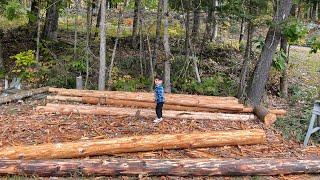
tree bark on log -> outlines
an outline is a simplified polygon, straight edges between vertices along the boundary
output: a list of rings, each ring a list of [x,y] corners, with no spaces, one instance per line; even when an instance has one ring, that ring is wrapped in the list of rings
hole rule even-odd
[[[38,106],[36,111],[43,112],[60,113],[65,114],[69,114],[73,113],[78,114],[99,115],[116,116],[139,116],[147,118],[154,118],[155,114],[154,110],[146,109],[121,108],[117,107],[104,107],[94,106],[74,105],[52,104],[48,103],[47,106]],[[217,113],[201,112],[179,111],[167,110],[163,112],[164,118],[177,119],[181,119],[204,120],[214,120],[237,121],[245,121],[254,120],[255,116],[252,114],[239,114]]]
[[[87,159],[77,160],[73,159],[69,160],[0,160],[0,175],[21,175],[47,177],[56,177],[76,175],[83,176],[121,176],[119,175],[132,176],[144,175],[151,176],[160,176],[164,175],[175,176],[222,176],[220,175],[235,176],[264,175],[278,175],[295,174],[320,173],[320,160],[314,159],[303,159],[299,160],[295,159],[284,159],[254,158],[252,159],[230,159],[226,160],[214,159],[142,159],[138,160],[134,159]]]
[[[0,97],[0,104],[2,104],[14,101],[20,100],[24,98],[25,98],[39,94],[48,92],[48,87],[42,87],[42,88],[27,90],[26,90],[19,92],[18,93],[3,97]]]
[[[58,143],[55,144],[49,143],[37,145],[19,146],[11,146],[0,149],[0,159],[48,159],[71,158],[105,155],[110,155],[119,153],[140,152],[170,149],[199,148],[232,145],[244,145],[261,144],[266,142],[266,133],[261,129],[252,129],[250,130],[237,130],[223,131],[203,132],[199,132],[184,134],[163,134],[139,136],[135,136],[109,139],[105,139],[85,141]]]
[[[276,115],[272,113],[266,108],[262,106],[258,106],[253,109],[255,115],[261,120],[262,120],[267,127],[273,124],[277,119]]]
[[[138,92],[133,92],[111,91],[107,91],[85,90],[68,89],[58,88],[49,88],[49,92],[53,93],[57,93],[59,95],[70,96],[85,97],[106,97],[116,99],[123,99],[123,98],[132,100],[149,101],[151,100],[153,102],[154,97],[154,93]],[[213,103],[217,103],[238,104],[238,99],[234,97],[230,97],[208,96],[192,95],[182,94],[165,94],[165,96],[166,100],[170,99],[174,99],[175,101],[178,99],[185,98],[188,100],[199,101],[205,99],[206,101],[210,101]]]
[[[53,100],[64,101],[77,102],[96,105],[98,104],[109,105],[124,107],[129,107],[146,108],[150,109],[150,108],[154,109],[155,107],[155,103],[153,102],[147,102],[137,101],[117,99],[110,99],[102,97],[103,98],[91,97],[79,97],[63,96],[57,95],[55,96],[47,96],[47,100]],[[175,105],[167,104],[165,103],[163,107],[164,110],[188,111],[203,112],[216,112],[235,113],[239,113],[239,111],[235,111],[225,110],[221,109],[207,108],[192,106]],[[252,108],[248,113],[252,113],[253,112]]]

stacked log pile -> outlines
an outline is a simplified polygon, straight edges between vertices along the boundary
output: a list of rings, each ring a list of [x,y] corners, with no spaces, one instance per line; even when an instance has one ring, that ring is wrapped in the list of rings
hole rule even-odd
[[[98,139],[82,141],[77,141],[31,145],[8,146],[0,148],[0,175],[17,175],[42,176],[47,177],[52,176],[56,177],[74,175],[95,176],[116,176],[120,175],[133,176],[141,175],[158,176],[162,175],[183,176],[248,175],[273,175],[299,173],[320,173],[319,160],[275,159],[147,159],[89,159],[85,157],[112,155],[123,153],[130,153],[182,149],[187,150],[225,146],[247,146],[267,143],[266,131],[252,127],[239,130],[224,129],[219,131],[210,130],[202,132],[194,131],[177,134],[155,134],[121,137],[116,137],[108,139]],[[141,92],[137,93],[127,92],[79,90],[48,88],[47,91],[56,94],[47,97],[47,101],[55,101],[78,102],[69,104],[60,104],[48,103],[44,106],[37,106],[36,111],[43,113],[78,114],[108,116],[113,116],[145,118],[155,118],[155,109],[154,94]],[[273,110],[262,107],[246,107],[233,97],[198,96],[194,95],[166,94],[166,102],[164,106],[164,118],[171,119],[206,121],[254,121],[258,118],[264,122],[266,126],[270,126],[275,121],[277,116],[286,114],[285,110]]]
[[[238,120],[243,120],[243,114],[251,114],[253,113],[268,126],[272,125],[276,121],[277,117],[285,115],[286,111],[282,110],[274,109],[269,110],[261,106],[254,108],[246,107],[238,101],[238,99],[234,97],[201,96],[196,95],[174,94],[165,94],[166,101],[164,106],[164,110],[168,110],[165,116],[171,118],[177,118],[181,119],[183,118],[190,119],[191,115],[197,119],[197,116],[193,116],[193,114],[197,114],[204,119],[211,119],[206,115],[217,117],[216,115],[206,113],[229,113],[225,115],[220,114],[219,118],[222,116],[229,117],[232,112],[236,116],[238,116]],[[53,100],[77,102],[81,103],[97,105],[105,105],[125,107],[131,107],[149,109],[154,109],[155,105],[154,101],[154,97],[153,93],[139,92],[102,91],[86,90],[63,89],[59,88],[49,88],[49,92],[55,93],[58,95],[46,97],[49,100]],[[114,115],[116,114],[109,112],[105,109],[100,109],[89,111],[90,110],[85,111],[86,107],[83,106],[75,107],[60,105],[62,107],[53,108],[51,104],[50,107],[39,107],[42,111],[70,113],[76,111],[80,113],[90,114],[107,115],[109,114]],[[142,114],[147,117],[150,117],[150,111],[145,112],[146,110]],[[125,115],[132,115],[134,114],[127,109]],[[194,112],[206,112],[204,114]],[[180,113],[174,111],[182,111]]]

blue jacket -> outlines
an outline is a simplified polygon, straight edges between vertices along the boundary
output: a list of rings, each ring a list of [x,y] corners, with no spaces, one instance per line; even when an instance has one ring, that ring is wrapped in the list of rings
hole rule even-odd
[[[155,101],[158,103],[163,103],[165,101],[164,96],[164,89],[162,85],[156,85],[154,92],[155,96]]]

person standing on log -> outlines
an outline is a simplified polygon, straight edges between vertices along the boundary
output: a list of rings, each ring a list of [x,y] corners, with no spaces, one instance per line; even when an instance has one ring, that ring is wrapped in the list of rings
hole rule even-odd
[[[154,121],[154,123],[160,123],[163,119],[162,114],[162,110],[164,102],[164,94],[163,81],[161,77],[159,76],[158,75],[155,79],[155,89],[154,91],[155,95],[156,109],[156,113],[157,117]]]

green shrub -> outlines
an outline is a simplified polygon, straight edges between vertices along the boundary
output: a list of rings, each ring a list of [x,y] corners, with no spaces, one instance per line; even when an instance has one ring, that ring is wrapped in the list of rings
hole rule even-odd
[[[293,85],[295,86],[290,87],[289,91],[291,95],[290,100],[290,106],[295,106],[295,108],[291,108],[294,110],[289,111],[287,116],[278,119],[275,124],[278,129],[282,132],[284,137],[288,139],[294,139],[300,142],[303,142],[306,132],[307,132],[309,123],[311,116],[313,105],[314,100],[318,95],[317,88],[309,88],[311,87],[305,88],[297,85]],[[313,135],[312,138],[314,140],[319,138],[319,133],[316,133],[316,135]]]
[[[174,82],[174,91],[180,91],[189,93],[194,94],[208,95],[221,96],[234,96],[236,92],[236,82],[224,74],[223,73],[219,73],[212,76],[203,78],[201,83],[199,83],[194,79],[187,79],[180,81],[178,81]]]
[[[11,72],[22,79],[26,79],[30,80],[35,77],[37,69],[36,70],[37,63],[35,59],[34,51],[32,50],[27,50],[29,51],[22,52],[10,57],[15,62],[15,66],[13,68]]]
[[[124,76],[116,78],[117,79],[113,80],[112,79],[111,86],[113,90],[121,91],[125,91],[134,92],[136,91],[145,89],[151,86],[151,81],[148,79],[144,77],[133,78],[129,75],[124,75]]]

